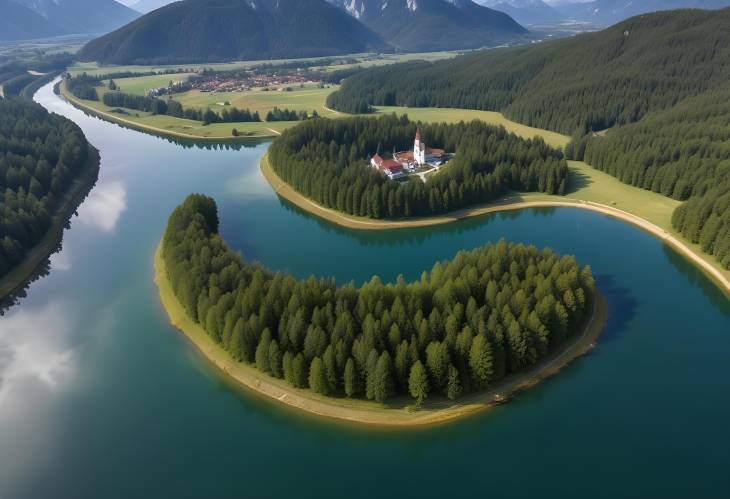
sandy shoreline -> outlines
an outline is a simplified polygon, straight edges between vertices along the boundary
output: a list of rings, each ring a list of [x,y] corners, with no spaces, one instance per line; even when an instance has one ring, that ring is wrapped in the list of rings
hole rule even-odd
[[[264,176],[274,189],[276,193],[307,212],[343,227],[360,230],[387,230],[433,226],[498,212],[519,210],[529,208],[569,207],[589,210],[611,216],[638,227],[656,237],[672,247],[679,253],[696,265],[722,289],[726,295],[730,297],[730,281],[725,275],[699,255],[682,241],[662,228],[638,216],[610,206],[588,201],[565,199],[565,201],[505,201],[467,209],[440,216],[400,221],[384,221],[349,216],[322,206],[300,194],[285,182],[273,171],[265,155],[261,162],[261,169]]]
[[[409,409],[410,399],[397,400],[389,407],[369,401],[327,397],[292,387],[285,382],[262,373],[252,366],[235,362],[227,352],[213,342],[201,327],[189,318],[173,293],[168,280],[159,245],[154,256],[155,282],[158,286],[161,302],[173,326],[182,332],[203,357],[225,374],[247,389],[285,405],[310,414],[340,421],[378,427],[423,427],[452,421],[490,408],[558,373],[573,361],[591,350],[600,336],[607,317],[606,303],[600,293],[596,293],[596,299],[581,335],[572,340],[562,351],[553,353],[528,372],[509,376],[498,385],[485,392],[470,394],[454,402],[444,399],[428,400],[423,409],[416,411]]]

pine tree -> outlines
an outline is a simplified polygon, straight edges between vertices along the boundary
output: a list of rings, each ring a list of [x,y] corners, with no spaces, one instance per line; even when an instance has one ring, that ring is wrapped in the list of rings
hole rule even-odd
[[[428,395],[429,389],[428,377],[425,369],[423,365],[420,361],[416,361],[412,366],[410,372],[408,385],[410,394],[416,401],[417,407],[421,407]]]
[[[469,366],[474,385],[479,388],[483,388],[487,386],[492,379],[493,373],[493,360],[490,346],[485,336],[480,334],[473,339],[469,356]]]

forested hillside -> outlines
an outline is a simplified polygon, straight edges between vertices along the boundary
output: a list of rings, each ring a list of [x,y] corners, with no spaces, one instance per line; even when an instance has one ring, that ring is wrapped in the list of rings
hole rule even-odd
[[[320,394],[363,398],[383,402],[396,395],[411,395],[419,403],[430,395],[443,395],[455,400],[460,394],[489,387],[509,374],[526,370],[578,332],[595,294],[590,268],[579,266],[573,257],[560,257],[548,249],[500,243],[457,254],[453,260],[439,263],[413,283],[384,284],[376,277],[358,289],[352,284],[338,287],[333,280],[311,278],[303,282],[246,262],[219,237],[217,208],[213,199],[193,194],[171,214],[162,245],[162,254],[173,291],[189,316],[203,327],[209,336],[236,360],[254,365],[259,370],[299,388],[308,388]]]
[[[466,124],[430,124],[422,126],[422,134],[427,144],[454,153],[454,157],[439,172],[429,175],[425,183],[417,177],[405,182],[394,181],[369,166],[370,159],[379,149],[382,153],[412,149],[417,125],[405,117],[385,116],[379,118],[359,118],[331,120],[312,120],[287,130],[269,147],[269,161],[277,175],[299,192],[320,204],[352,215],[383,219],[393,219],[440,214],[496,199],[511,190],[543,192],[562,195],[566,189],[568,169],[561,153],[546,145],[541,139],[525,140],[507,132],[504,128],[493,127],[477,121]]]
[[[531,46],[483,51],[441,62],[386,66],[359,73],[345,81],[340,91],[330,96],[329,105],[341,111],[350,112],[364,99],[375,105],[397,105],[415,107],[450,107],[501,111],[515,121],[572,135],[636,121],[650,111],[672,107],[680,100],[720,86],[730,77],[730,9],[719,11],[674,11],[636,17],[603,31]]]
[[[50,228],[53,216],[60,202],[86,164],[89,152],[87,142],[79,127],[69,120],[58,115],[48,113],[43,107],[30,101],[16,99],[10,100],[0,99],[0,194],[0,277],[4,276],[12,267],[22,261],[29,249],[38,243]]]
[[[615,128],[604,136],[589,135],[572,143],[567,150],[568,155],[584,160],[595,167],[617,177],[624,182],[680,200],[688,200],[674,212],[673,225],[691,241],[700,244],[703,251],[715,256],[725,268],[730,268],[730,84],[720,88],[683,101],[669,110],[651,113],[637,123]]]
[[[460,107],[501,111],[516,121],[573,135],[576,139],[566,152],[571,158],[582,159],[628,183],[688,202],[675,211],[674,227],[730,269],[730,225],[727,205],[728,179],[730,107],[726,104],[730,95],[730,8],[718,11],[674,11],[638,16],[606,30],[535,46],[482,52],[432,64],[417,63],[379,68],[359,73],[345,81],[340,91],[330,96],[329,105],[344,111],[362,111],[372,104],[424,107]],[[611,128],[606,135],[592,133]],[[408,72],[407,80],[397,77]]]
[[[88,43],[79,53],[80,60],[101,62],[107,64],[170,64],[190,62],[214,62],[238,60],[284,59],[389,50],[389,46],[374,33],[344,12],[322,0],[260,0],[252,1],[230,0],[186,0],[171,4],[150,13],[115,31]]]

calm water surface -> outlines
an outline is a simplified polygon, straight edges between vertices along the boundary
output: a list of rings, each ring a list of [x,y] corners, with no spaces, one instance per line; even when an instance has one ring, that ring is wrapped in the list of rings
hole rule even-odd
[[[18,498],[359,497],[615,497],[729,497],[730,463],[730,303],[703,275],[660,242],[637,229],[602,215],[571,209],[532,210],[484,217],[434,229],[363,233],[339,229],[310,217],[276,198],[257,166],[267,144],[236,149],[176,144],[87,117],[55,96],[48,85],[35,98],[45,106],[76,121],[102,154],[101,178],[64,235],[63,250],[52,257],[50,274],[31,285],[26,298],[0,318],[0,499]],[[610,307],[610,317],[599,347],[557,377],[500,408],[451,425],[420,431],[371,431],[316,420],[244,393],[217,375],[168,324],[152,281],[152,257],[170,211],[192,191],[213,195],[219,204],[223,237],[247,257],[304,278],[312,273],[360,283],[376,273],[388,281],[400,274],[413,279],[436,261],[500,238],[552,247],[591,265]]]

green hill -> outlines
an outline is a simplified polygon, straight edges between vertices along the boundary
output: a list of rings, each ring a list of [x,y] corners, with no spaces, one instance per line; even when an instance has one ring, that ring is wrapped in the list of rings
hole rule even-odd
[[[322,0],[188,0],[167,5],[144,16],[116,31],[88,43],[79,53],[79,59],[86,61],[95,61],[108,64],[148,64],[291,58],[332,55],[370,51],[382,51],[390,48],[379,37],[344,12]]]
[[[362,72],[344,81],[340,91],[330,96],[328,105],[341,111],[362,110],[369,104],[420,107],[450,107],[501,111],[515,121],[576,136],[566,153],[572,158],[586,161],[628,183],[688,202],[675,212],[674,227],[693,242],[700,243],[705,251],[716,256],[725,268],[730,268],[730,140],[730,78],[730,8],[718,11],[684,10],[641,15],[597,33],[591,33],[539,45],[479,52],[443,62],[388,66]],[[608,133],[593,134],[608,128]]]
[[[410,51],[428,51],[470,49],[496,45],[513,41],[528,32],[506,14],[479,5],[469,0],[331,0],[329,1],[350,13],[399,50]]]

